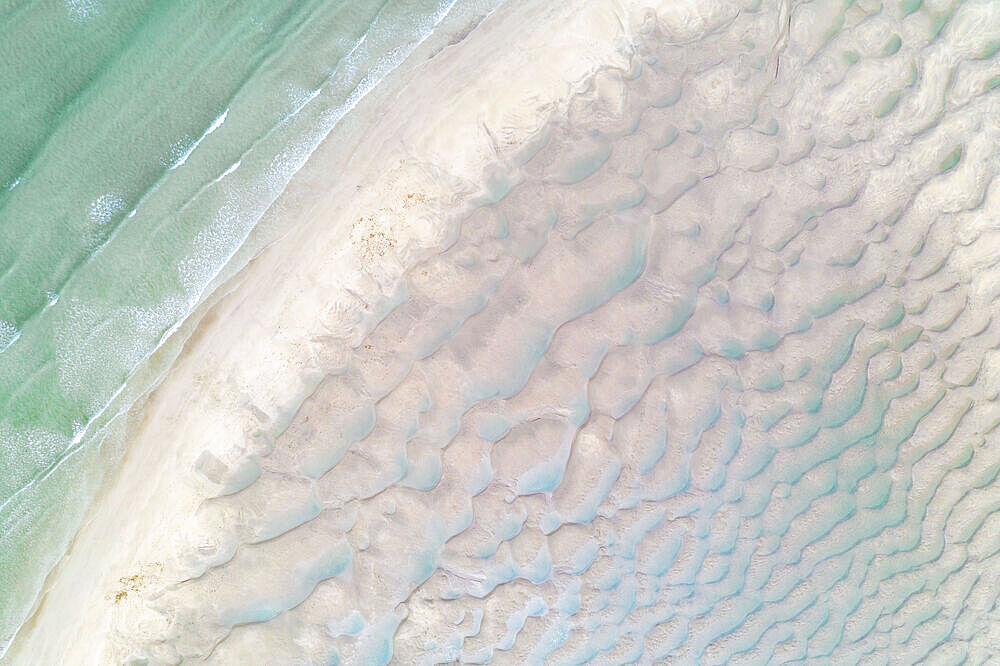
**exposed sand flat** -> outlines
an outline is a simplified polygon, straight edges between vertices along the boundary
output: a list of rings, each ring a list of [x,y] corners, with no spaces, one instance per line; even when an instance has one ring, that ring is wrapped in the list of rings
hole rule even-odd
[[[656,7],[626,2],[512,3],[489,16],[459,43],[436,54],[370,123],[359,123],[350,165],[331,164],[334,147],[321,149],[279,207],[296,221],[290,232],[258,258],[211,311],[167,378],[150,398],[123,465],[51,582],[46,599],[6,656],[13,663],[387,663],[758,663],[794,660],[984,660],[996,654],[998,569],[995,523],[1000,329],[995,321],[1000,101],[991,84],[1000,64],[985,54],[1000,37],[1000,5],[983,1],[909,11],[880,3],[664,2]]]

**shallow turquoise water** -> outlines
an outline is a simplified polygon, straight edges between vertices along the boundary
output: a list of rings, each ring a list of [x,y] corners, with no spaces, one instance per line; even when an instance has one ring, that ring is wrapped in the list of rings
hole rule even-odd
[[[115,420],[156,376],[148,357],[202,300],[222,272],[235,270],[230,261],[258,220],[331,127],[430,32],[453,3],[424,0],[189,2],[67,0],[0,3],[0,312],[0,604],[0,654],[34,602],[44,577],[66,547],[104,473],[121,455],[112,443]]]

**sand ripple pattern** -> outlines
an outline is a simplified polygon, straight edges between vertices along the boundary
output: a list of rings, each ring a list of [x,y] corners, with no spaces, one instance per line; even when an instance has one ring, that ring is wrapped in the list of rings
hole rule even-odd
[[[999,6],[995,1],[705,4],[703,25],[683,27],[652,13],[635,27],[631,70],[606,69],[515,159],[488,174],[492,199],[465,209],[441,250],[414,261],[363,337],[329,336],[336,364],[259,456],[260,476],[243,490],[207,502],[201,518],[215,545],[190,554],[201,575],[165,588],[150,604],[170,619],[169,629],[142,649],[155,660],[265,663],[506,663],[529,664],[990,663],[1000,655],[1000,421],[997,305],[1000,250],[1000,115]],[[392,239],[358,235],[376,258]]]

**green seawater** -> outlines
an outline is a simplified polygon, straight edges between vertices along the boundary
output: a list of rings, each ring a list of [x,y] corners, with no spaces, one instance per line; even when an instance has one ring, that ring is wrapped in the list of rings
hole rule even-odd
[[[37,601],[45,577],[65,551],[101,481],[120,459],[123,415],[177,351],[161,348],[221,279],[239,269],[231,261],[263,214],[327,133],[453,11],[454,0],[205,0],[196,2],[71,0],[12,1],[0,2],[0,656]]]

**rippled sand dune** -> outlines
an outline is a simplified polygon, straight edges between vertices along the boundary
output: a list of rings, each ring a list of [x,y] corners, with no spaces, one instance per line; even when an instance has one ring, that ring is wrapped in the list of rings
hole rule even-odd
[[[242,274],[210,312],[134,428],[125,462],[49,584],[48,596],[7,654],[11,663],[446,664],[994,663],[1000,656],[1000,465],[999,404],[1000,170],[1000,4],[989,0],[945,2],[664,0],[654,7],[638,2],[511,3],[492,13],[455,44],[435,53],[377,118],[359,129],[345,178],[332,185],[326,146],[280,202],[297,223]]]

